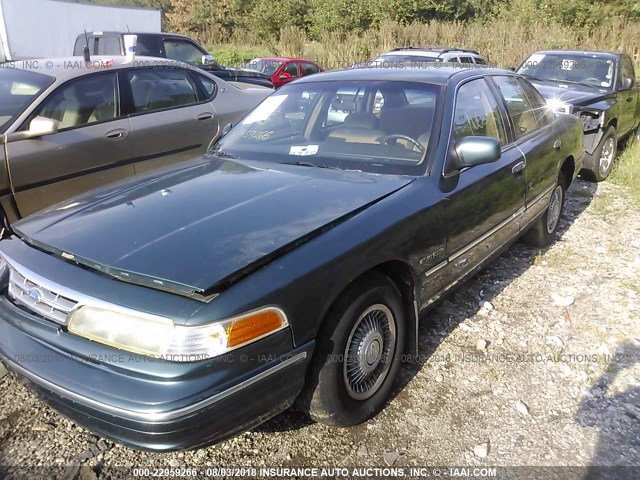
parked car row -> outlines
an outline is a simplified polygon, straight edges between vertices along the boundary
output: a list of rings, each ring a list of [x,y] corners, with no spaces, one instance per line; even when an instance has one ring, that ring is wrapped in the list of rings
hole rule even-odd
[[[11,213],[9,234],[0,243],[0,358],[50,405],[90,430],[136,448],[161,451],[195,448],[224,440],[279,413],[296,402],[316,421],[345,428],[375,416],[385,406],[404,357],[417,353],[417,324],[422,313],[520,238],[540,248],[556,239],[567,190],[585,166],[584,132],[590,132],[580,114],[557,113],[530,81],[539,77],[525,67],[523,74],[489,67],[476,51],[445,49],[401,49],[392,55],[414,55],[441,63],[438,68],[358,68],[303,76],[304,59],[258,58],[252,66],[284,85],[277,89],[240,89],[194,66],[179,63],[145,66],[158,59],[138,57],[144,66],[108,57],[94,57],[103,68],[37,71],[26,64],[0,73],[5,182],[4,205]],[[612,106],[619,75],[614,68],[599,82]],[[59,202],[64,196],[116,179],[120,181]],[[615,108],[598,117],[598,128],[607,129]],[[303,77],[288,83],[287,69]]]

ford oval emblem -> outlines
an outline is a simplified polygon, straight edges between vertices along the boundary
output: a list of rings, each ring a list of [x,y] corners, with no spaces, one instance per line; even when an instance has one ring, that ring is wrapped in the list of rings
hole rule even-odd
[[[43,295],[41,291],[40,290],[36,288],[31,288],[33,289],[28,290],[27,295],[36,303],[40,301]]]

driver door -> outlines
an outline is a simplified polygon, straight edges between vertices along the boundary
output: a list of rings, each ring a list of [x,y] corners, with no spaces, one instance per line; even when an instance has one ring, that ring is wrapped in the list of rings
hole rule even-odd
[[[448,233],[446,250],[449,261],[445,268],[448,278],[460,278],[474,269],[503,245],[518,234],[521,214],[524,210],[526,184],[524,172],[524,156],[515,144],[509,140],[503,110],[499,101],[485,79],[476,79],[463,84],[457,92],[449,155],[455,155],[455,144],[467,136],[487,136],[497,138],[502,146],[501,158],[491,163],[476,166],[444,175],[441,181],[441,189],[447,204]]]
[[[130,120],[120,115],[120,103],[117,73],[98,73],[68,82],[56,90],[41,104],[30,118],[39,116],[57,120],[59,127],[58,133],[37,138],[21,140],[7,144],[8,164],[18,210],[23,217],[73,196],[114,181],[133,176],[131,132]],[[22,129],[29,128],[27,123]]]

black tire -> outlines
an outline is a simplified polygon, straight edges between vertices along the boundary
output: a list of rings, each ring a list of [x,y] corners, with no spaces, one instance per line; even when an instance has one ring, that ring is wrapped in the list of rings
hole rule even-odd
[[[546,247],[555,241],[556,235],[565,204],[566,188],[566,181],[563,174],[560,173],[555,187],[550,198],[547,208],[541,217],[537,219],[528,231],[523,235],[522,240],[527,244],[539,248]],[[559,209],[557,208],[558,204],[553,202],[559,202]]]
[[[617,145],[618,143],[617,132],[614,126],[610,126],[605,133],[593,155],[594,163],[591,168],[587,172],[586,178],[591,181],[596,182],[604,181],[609,175],[612,169],[617,153]]]
[[[372,273],[351,285],[339,298],[331,309],[319,333],[317,346],[307,377],[305,388],[300,398],[302,407],[314,420],[327,425],[342,427],[357,425],[375,416],[385,405],[400,366],[403,352],[405,333],[405,315],[400,293],[391,280],[381,273]],[[357,377],[357,372],[363,372],[361,362],[365,362],[364,369],[371,369],[361,383],[350,381]],[[386,324],[388,328],[372,329],[366,336],[361,334],[377,321],[379,326]],[[363,355],[352,355],[357,345],[367,352]],[[376,364],[375,357],[378,352],[381,356]],[[396,335],[392,335],[392,324]],[[347,365],[351,370],[347,374]]]

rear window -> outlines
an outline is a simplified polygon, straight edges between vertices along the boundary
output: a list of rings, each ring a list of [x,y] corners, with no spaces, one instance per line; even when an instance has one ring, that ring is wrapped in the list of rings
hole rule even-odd
[[[54,78],[50,76],[42,74],[18,69],[0,68],[0,133],[4,133],[11,124],[13,120],[21,114],[40,94],[44,90],[54,82]]]

